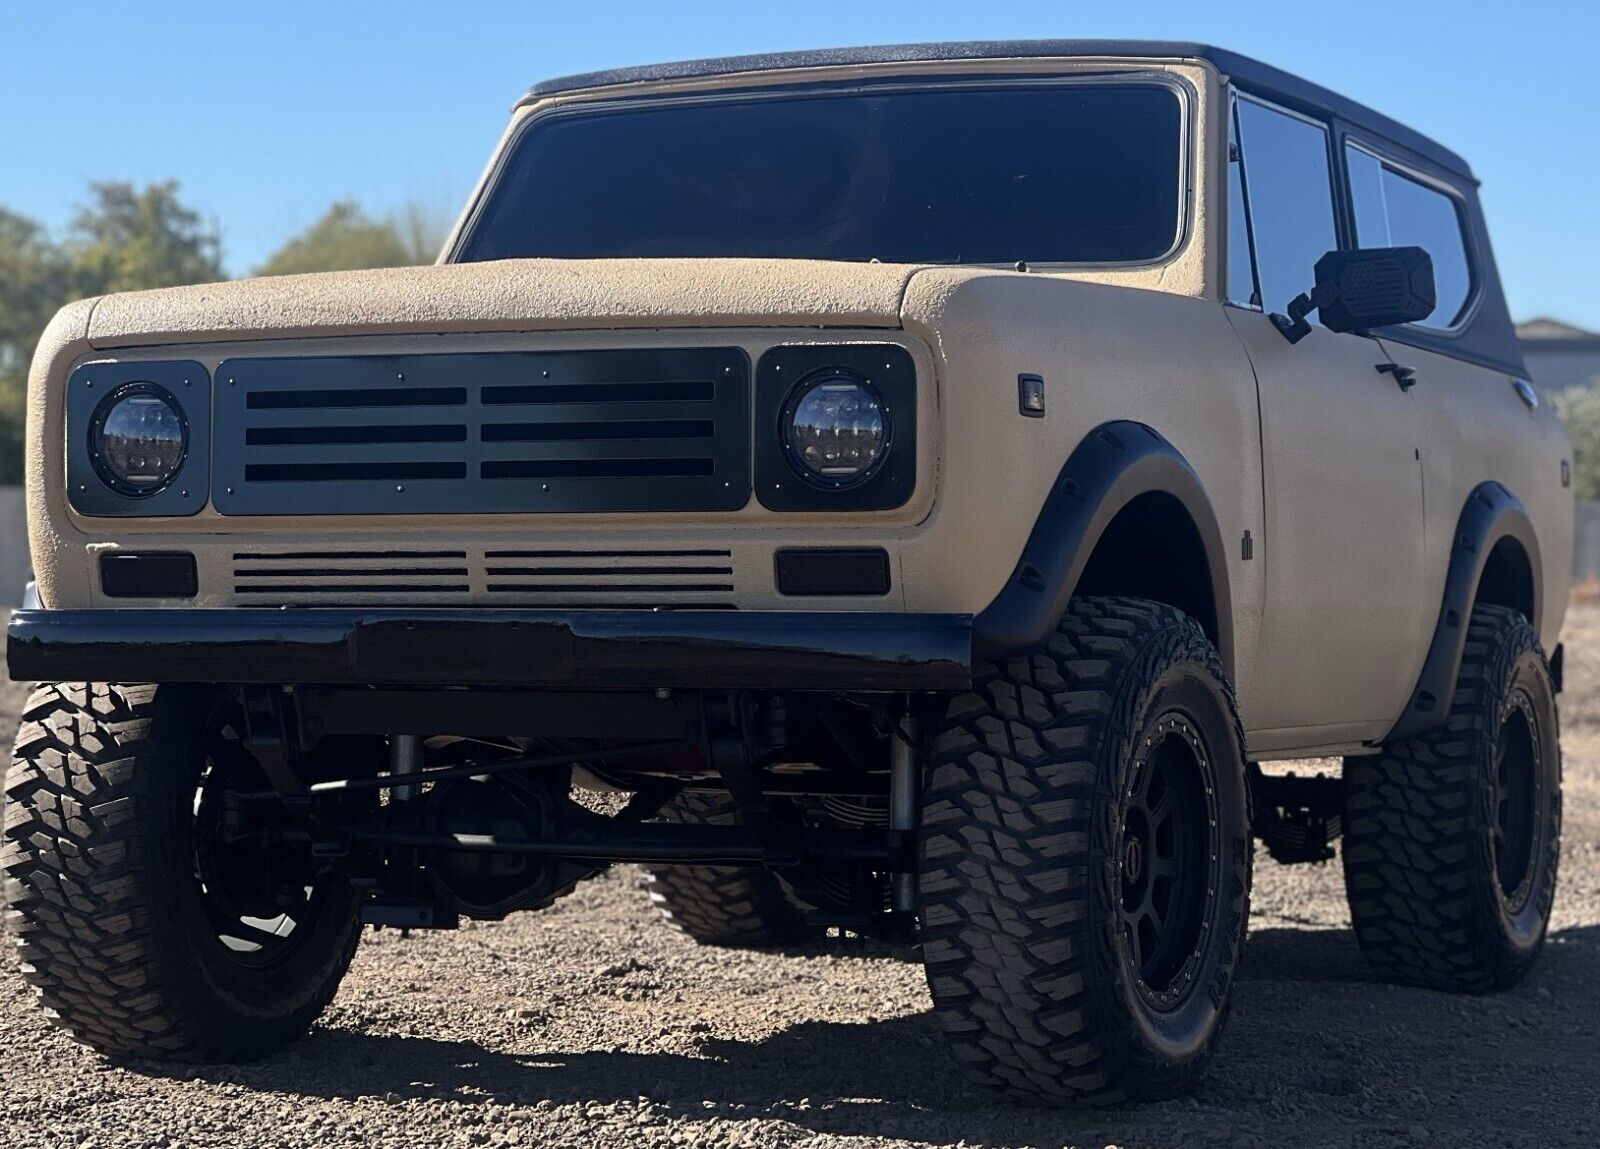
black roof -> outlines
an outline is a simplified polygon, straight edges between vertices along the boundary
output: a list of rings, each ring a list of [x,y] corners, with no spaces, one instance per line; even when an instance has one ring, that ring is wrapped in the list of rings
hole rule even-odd
[[[1459,155],[1398,122],[1327,89],[1246,56],[1195,42],[1094,39],[952,42],[828,49],[714,58],[592,72],[543,81],[531,88],[522,103],[554,94],[637,83],[722,76],[746,72],[900,62],[983,60],[1001,58],[1100,57],[1197,58],[1211,62],[1219,71],[1264,96],[1299,109],[1333,115],[1403,147],[1460,176],[1471,179],[1470,167]]]

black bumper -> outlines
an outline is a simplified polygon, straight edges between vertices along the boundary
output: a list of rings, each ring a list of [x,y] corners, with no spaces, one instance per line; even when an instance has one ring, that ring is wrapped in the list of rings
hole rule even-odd
[[[970,684],[972,619],[966,615],[846,612],[413,610],[253,609],[20,610],[13,614],[8,631],[7,656],[10,678],[26,681],[174,682],[413,686],[509,686],[558,689],[738,688],[867,691],[950,691]]]

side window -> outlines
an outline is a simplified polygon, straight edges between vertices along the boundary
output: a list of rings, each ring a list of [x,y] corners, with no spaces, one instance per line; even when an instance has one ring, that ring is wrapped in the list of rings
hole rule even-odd
[[[1226,294],[1227,302],[1243,307],[1260,308],[1260,298],[1255,280],[1251,247],[1247,203],[1244,188],[1243,155],[1239,140],[1237,103],[1230,107],[1229,122],[1228,206],[1226,223],[1227,235]]]
[[[1261,305],[1267,312],[1284,312],[1292,299],[1313,287],[1316,260],[1338,246],[1326,127],[1244,96],[1237,101],[1239,141],[1243,154],[1243,196],[1248,202]]]
[[[1397,170],[1362,148],[1347,144],[1346,150],[1358,247],[1420,246],[1429,252],[1434,265],[1437,299],[1436,311],[1417,326],[1436,329],[1452,328],[1459,320],[1471,295],[1472,275],[1459,208],[1451,197]]]

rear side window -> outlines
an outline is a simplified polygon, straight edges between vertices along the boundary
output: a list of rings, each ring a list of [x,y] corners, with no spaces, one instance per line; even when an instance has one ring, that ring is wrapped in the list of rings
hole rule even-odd
[[[1237,102],[1238,138],[1243,160],[1243,198],[1247,198],[1260,303],[1267,312],[1286,312],[1289,301],[1314,287],[1315,264],[1324,254],[1339,247],[1335,222],[1327,129],[1319,124],[1243,96]]]
[[[1432,315],[1417,325],[1432,329],[1448,329],[1459,323],[1471,297],[1472,277],[1460,212],[1455,199],[1401,172],[1362,148],[1347,144],[1346,151],[1358,247],[1420,246],[1429,252],[1433,262],[1438,306]]]

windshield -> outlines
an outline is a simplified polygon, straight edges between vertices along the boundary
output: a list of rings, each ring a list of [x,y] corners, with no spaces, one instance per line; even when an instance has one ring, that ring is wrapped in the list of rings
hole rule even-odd
[[[466,261],[524,257],[766,257],[921,263],[1128,263],[1160,259],[1176,245],[1180,220],[1181,108],[1176,92],[1163,84],[1075,83],[791,95],[657,104],[637,103],[538,118],[516,139],[457,258]]]

